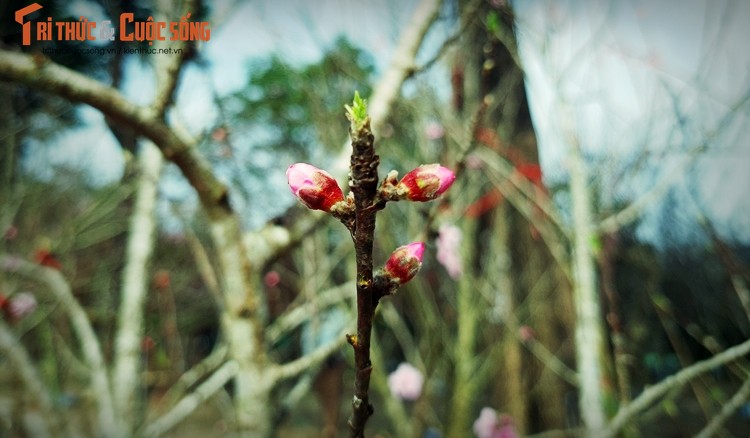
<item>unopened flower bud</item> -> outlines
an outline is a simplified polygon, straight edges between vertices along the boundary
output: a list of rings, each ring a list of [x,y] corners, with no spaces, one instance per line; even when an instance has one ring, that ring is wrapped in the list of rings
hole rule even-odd
[[[342,191],[333,177],[325,171],[305,163],[297,163],[290,166],[286,173],[290,187],[294,195],[306,206],[311,209],[329,212],[334,204],[344,200],[344,196]]]
[[[384,275],[390,279],[396,281],[400,284],[404,284],[414,277],[421,267],[425,244],[421,242],[415,242],[410,244],[397,248],[390,256],[384,267]]]
[[[405,175],[399,183],[399,189],[405,193],[405,198],[409,200],[423,202],[432,200],[438,197],[450,188],[456,177],[453,171],[438,164],[420,165]]]

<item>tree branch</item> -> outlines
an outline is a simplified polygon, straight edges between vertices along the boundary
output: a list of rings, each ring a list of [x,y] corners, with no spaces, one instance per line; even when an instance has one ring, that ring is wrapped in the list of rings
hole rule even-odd
[[[601,437],[613,437],[629,422],[643,410],[669,391],[685,384],[716,367],[738,359],[750,353],[750,339],[708,359],[697,362],[666,378],[660,382],[646,389],[628,405],[621,408],[603,432]]]
[[[149,141],[142,141],[138,153],[139,171],[135,203],[132,213],[126,251],[126,262],[122,275],[122,285],[115,345],[114,362],[112,377],[112,390],[119,423],[117,429],[120,436],[130,435],[133,428],[137,421],[137,406],[136,395],[140,386],[139,373],[141,366],[140,346],[144,331],[144,321],[143,308],[147,294],[150,275],[148,270],[153,250],[156,231],[156,221],[155,212],[158,195],[158,183],[163,163],[163,157],[157,148]]]
[[[218,180],[205,160],[195,151],[193,141],[171,129],[164,121],[159,112],[153,108],[138,106],[128,100],[117,91],[100,82],[43,58],[38,58],[5,50],[0,50],[0,80],[20,83],[37,90],[57,95],[74,102],[85,103],[99,110],[105,115],[145,136],[158,146],[166,158],[175,163],[198,193],[199,198],[210,216],[225,214],[230,210],[227,187]]]
[[[309,369],[316,367],[335,352],[339,351],[346,342],[346,337],[340,335],[334,341],[320,347],[308,354],[282,365],[276,365],[271,373],[272,379],[276,382],[287,379],[293,378]]]
[[[727,403],[723,405],[721,411],[715,416],[710,421],[703,430],[696,434],[695,438],[709,438],[716,435],[723,424],[731,417],[733,413],[741,407],[750,396],[750,378],[747,378],[741,387]]]
[[[0,270],[11,273],[16,273],[33,280],[46,284],[52,294],[60,303],[63,309],[67,313],[73,328],[80,341],[83,354],[90,370],[91,390],[97,403],[97,412],[99,432],[105,434],[115,422],[112,394],[102,352],[94,330],[85,311],[80,305],[71,292],[70,286],[60,272],[31,263],[19,258],[6,255],[0,255]]]
[[[143,433],[144,437],[157,437],[162,435],[171,429],[193,412],[194,410],[221,389],[238,372],[238,364],[234,361],[228,361],[218,369],[203,383],[191,393],[182,399],[166,414],[147,426]]]
[[[39,408],[41,412],[41,417],[47,430],[47,433],[56,431],[60,425],[57,416],[52,408],[52,401],[48,390],[45,386],[42,379],[27,352],[14,336],[8,326],[0,319],[0,351],[10,364],[10,369],[16,373],[20,378],[25,388],[25,392],[30,398],[33,404]]]

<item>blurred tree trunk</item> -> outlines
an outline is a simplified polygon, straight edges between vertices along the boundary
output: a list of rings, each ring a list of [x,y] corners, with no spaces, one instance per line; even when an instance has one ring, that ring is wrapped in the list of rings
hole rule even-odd
[[[518,340],[518,330],[523,324],[533,329],[537,341],[549,348],[564,362],[570,363],[569,335],[574,322],[569,283],[561,267],[555,262],[532,222],[514,207],[500,199],[498,206],[481,217],[477,240],[492,243],[478,249],[481,257],[490,257],[499,261],[495,275],[498,293],[506,295],[502,301],[506,304],[506,345],[502,352],[503,362],[497,369],[494,409],[512,414],[520,434],[566,427],[565,402],[568,386],[542,363],[530,356]],[[484,101],[489,105],[478,127],[475,140],[483,147],[490,147],[516,167],[517,171],[525,170],[540,175],[535,182],[542,191],[537,145],[526,96],[513,28],[513,18],[511,8],[483,3],[474,17],[473,5],[461,5],[462,24],[468,25],[452,83],[461,87],[453,102],[468,120]],[[463,429],[468,432],[471,424],[466,424]],[[473,407],[476,413],[482,407]],[[540,213],[539,220],[546,220]]]
[[[137,177],[137,188],[131,220],[126,253],[126,264],[123,273],[122,295],[120,299],[118,328],[115,344],[115,357],[112,379],[113,391],[118,420],[117,429],[119,436],[132,436],[132,429],[141,417],[139,410],[137,393],[141,385],[141,341],[145,332],[143,310],[149,283],[148,269],[153,251],[156,229],[155,211],[158,192],[158,183],[163,161],[162,153],[149,141],[143,141],[138,154],[139,173]]]

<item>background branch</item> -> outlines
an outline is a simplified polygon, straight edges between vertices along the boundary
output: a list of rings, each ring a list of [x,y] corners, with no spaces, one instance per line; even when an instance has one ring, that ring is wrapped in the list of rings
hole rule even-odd
[[[603,432],[602,437],[613,437],[630,421],[643,410],[669,391],[686,384],[703,374],[715,368],[738,359],[750,353],[750,339],[712,357],[689,366],[646,389],[628,405],[620,409]]]

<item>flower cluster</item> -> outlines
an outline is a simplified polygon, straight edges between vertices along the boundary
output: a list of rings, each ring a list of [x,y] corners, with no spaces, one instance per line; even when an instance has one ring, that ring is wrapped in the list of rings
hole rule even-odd
[[[352,199],[347,199],[335,179],[327,172],[306,163],[296,163],[288,167],[286,174],[291,191],[306,207],[330,213],[340,218],[353,211]],[[392,172],[384,179],[379,191],[379,202],[406,200],[418,202],[424,202],[436,199],[449,189],[456,177],[453,171],[438,164],[420,165],[408,173],[398,182],[396,171]],[[420,268],[425,247],[424,243],[415,242],[398,248],[393,252],[382,270],[383,277],[390,283],[394,285],[404,284],[414,277]]]

